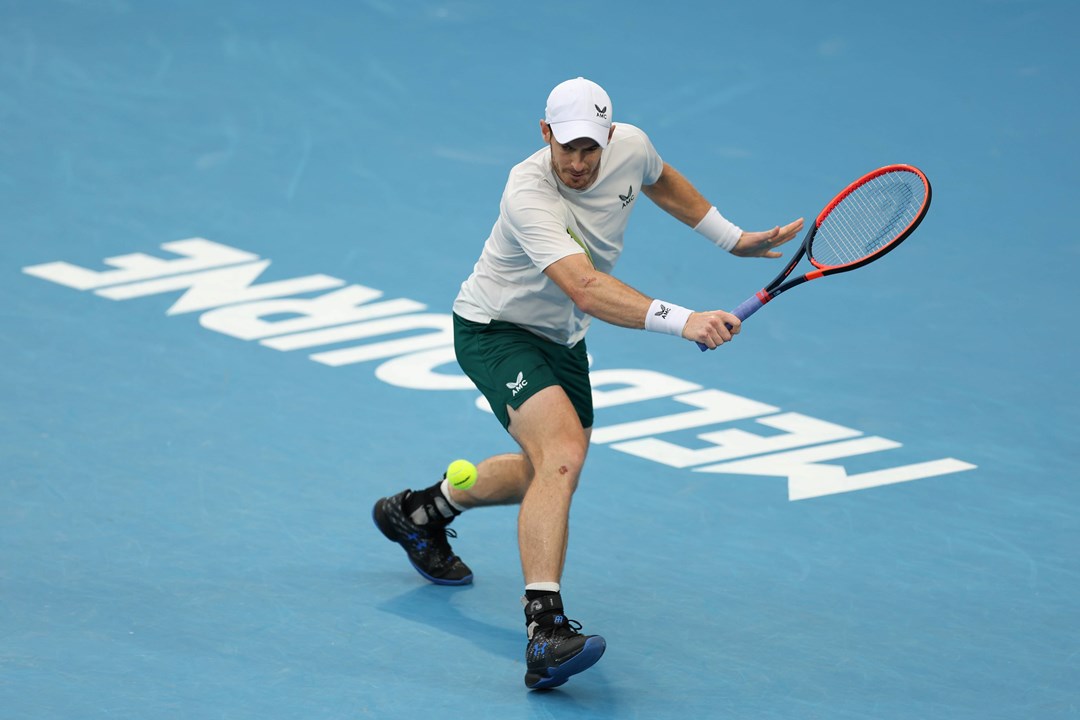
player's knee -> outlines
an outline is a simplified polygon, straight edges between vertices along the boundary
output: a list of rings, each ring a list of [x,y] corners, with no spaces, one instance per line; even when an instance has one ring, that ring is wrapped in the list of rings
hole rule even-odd
[[[548,466],[549,472],[545,474],[560,487],[565,490],[572,493],[576,490],[585,459],[585,453],[584,448],[569,448],[553,456]]]

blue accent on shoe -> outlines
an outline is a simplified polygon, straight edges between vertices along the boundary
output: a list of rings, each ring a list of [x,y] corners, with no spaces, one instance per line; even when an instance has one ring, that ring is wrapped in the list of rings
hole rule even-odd
[[[446,586],[455,586],[472,584],[474,576],[471,572],[467,575],[459,579],[449,579],[433,577],[424,571],[423,569],[410,559],[410,563],[418,573],[431,583]]]
[[[410,491],[404,491],[398,495],[382,498],[376,502],[372,511],[372,517],[376,526],[387,539],[400,545],[406,552],[410,563],[419,574],[430,582],[440,585],[462,586],[473,582],[473,574],[466,564],[452,552],[447,537],[456,537],[456,533],[444,524],[417,526],[403,512],[403,501]]]
[[[580,652],[569,660],[558,666],[547,669],[546,676],[527,687],[537,690],[554,688],[562,685],[572,676],[589,668],[597,662],[606,650],[606,642],[602,636],[590,636],[586,641]]]

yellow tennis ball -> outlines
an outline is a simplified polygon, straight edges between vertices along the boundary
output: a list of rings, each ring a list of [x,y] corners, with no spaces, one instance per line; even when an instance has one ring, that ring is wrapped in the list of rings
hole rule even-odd
[[[477,477],[477,469],[470,461],[459,459],[450,463],[445,474],[446,478],[453,487],[463,490],[467,490],[475,484]]]

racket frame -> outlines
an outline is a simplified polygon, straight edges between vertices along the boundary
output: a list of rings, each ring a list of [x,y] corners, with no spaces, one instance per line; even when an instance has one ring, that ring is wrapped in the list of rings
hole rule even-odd
[[[932,196],[932,188],[925,174],[913,165],[895,164],[882,167],[863,176],[851,183],[843,190],[821,211],[804,237],[801,247],[787,267],[776,278],[756,294],[763,304],[789,289],[805,282],[825,276],[849,271],[861,267],[882,257],[891,251],[914,232],[924,218],[929,208]],[[915,173],[923,182],[926,190],[922,205],[913,220],[891,241],[876,251],[858,260],[840,265],[829,266],[823,265],[815,260],[811,251],[813,240],[825,219],[843,200],[860,187],[885,174],[898,171]],[[813,270],[787,282],[782,282],[789,276],[804,255],[814,267]]]
[[[926,175],[916,167],[904,164],[895,164],[882,167],[866,174],[851,183],[832,199],[819,214],[805,235],[798,250],[786,266],[769,284],[731,311],[743,321],[766,304],[784,292],[805,282],[825,276],[849,271],[863,266],[880,258],[892,250],[913,233],[925,217],[931,203],[932,187]],[[917,214],[904,230],[891,241],[874,252],[853,262],[832,266],[826,266],[814,260],[811,251],[813,239],[825,218],[847,197],[861,186],[885,174],[898,171],[911,172],[920,177],[925,187],[925,196]],[[785,282],[805,255],[815,269]],[[699,341],[698,345],[703,352],[709,348]]]

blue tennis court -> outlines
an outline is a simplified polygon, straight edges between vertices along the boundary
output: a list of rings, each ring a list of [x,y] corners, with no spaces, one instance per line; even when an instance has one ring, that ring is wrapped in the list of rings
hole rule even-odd
[[[0,568],[0,718],[703,718],[1048,719],[1080,716],[1080,466],[1076,260],[1070,213],[1078,187],[1077,5],[1063,1],[665,3],[330,2],[10,1],[0,8]],[[430,586],[370,522],[378,497],[435,482],[449,461],[517,450],[453,361],[449,308],[491,228],[509,168],[539,148],[545,96],[554,84],[579,74],[601,83],[612,96],[614,120],[643,127],[661,155],[743,228],[761,230],[815,213],[848,182],[881,164],[914,163],[934,182],[934,203],[920,230],[880,264],[797,289],[748,320],[738,340],[708,355],[672,338],[595,323],[588,337],[598,421],[574,507],[563,593],[570,614],[609,642],[601,663],[551,693],[526,691],[515,508],[473,510],[456,521],[454,547],[477,575],[471,587]],[[616,276],[644,292],[699,309],[734,306],[771,279],[780,262],[732,258],[641,199]]]

